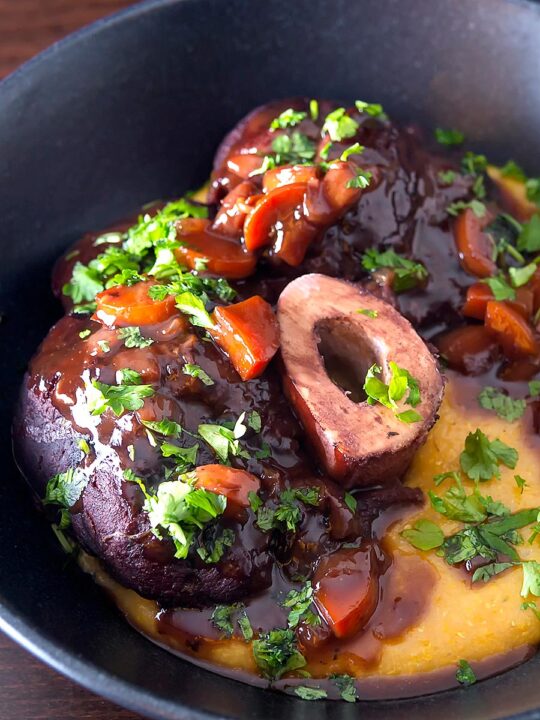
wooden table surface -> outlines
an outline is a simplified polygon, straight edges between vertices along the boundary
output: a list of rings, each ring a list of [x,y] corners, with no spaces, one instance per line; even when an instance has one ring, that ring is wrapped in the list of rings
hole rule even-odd
[[[0,633],[0,720],[140,720],[140,716],[119,708],[81,688],[41,663]],[[0,79],[14,70],[17,66],[49,45],[72,31],[97,19],[132,4],[134,0],[0,0]]]

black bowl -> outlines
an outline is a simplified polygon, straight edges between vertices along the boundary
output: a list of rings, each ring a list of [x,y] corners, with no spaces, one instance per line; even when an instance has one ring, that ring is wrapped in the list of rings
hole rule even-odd
[[[349,705],[305,702],[224,679],[173,657],[139,636],[118,615],[103,593],[75,568],[67,568],[50,530],[36,513],[11,458],[9,434],[13,404],[26,363],[60,311],[49,290],[49,272],[56,256],[85,230],[102,227],[150,199],[177,194],[205,180],[217,142],[241,115],[257,104],[278,96],[312,95],[380,101],[394,118],[463,129],[473,147],[500,162],[512,157],[532,172],[540,168],[540,7],[528,2],[495,0],[159,0],[134,7],[66,39],[27,64],[0,85],[0,289],[2,468],[0,491],[0,627],[43,660],[85,686],[121,704],[155,718],[311,718],[413,718],[540,718],[540,657],[504,675],[468,688],[410,700]]]

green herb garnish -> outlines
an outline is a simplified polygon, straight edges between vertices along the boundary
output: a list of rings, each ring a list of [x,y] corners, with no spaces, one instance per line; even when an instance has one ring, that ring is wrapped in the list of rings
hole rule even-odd
[[[141,333],[140,328],[134,326],[132,327],[127,327],[118,329],[117,334],[118,338],[124,340],[124,345],[128,348],[146,348],[155,342],[150,338],[144,337]]]
[[[293,631],[289,629],[275,629],[260,636],[253,643],[253,654],[259,668],[266,677],[273,680],[278,679],[284,674],[306,666],[305,657],[299,652],[296,641],[296,637]]]
[[[457,130],[449,129],[435,128],[435,137],[438,143],[447,146],[459,145],[463,143],[465,139],[465,137],[463,133]]]
[[[371,272],[384,268],[390,268],[394,270],[394,278],[392,284],[393,289],[398,293],[411,289],[423,284],[428,276],[428,272],[423,264],[410,260],[399,255],[392,249],[380,252],[374,249],[368,249],[362,259],[362,264],[365,269]]]
[[[522,399],[513,399],[495,387],[487,386],[481,392],[478,397],[479,404],[483,408],[494,412],[503,419],[509,422],[514,422],[523,416],[526,408],[526,402]]]
[[[456,672],[456,678],[458,682],[462,685],[467,686],[474,684],[477,680],[476,676],[473,670],[468,661],[462,659],[459,661],[458,668]]]
[[[182,371],[183,373],[192,377],[200,379],[203,384],[207,386],[210,386],[215,384],[213,380],[199,365],[187,363],[183,366]]]
[[[405,369],[390,360],[389,364],[390,376],[388,385],[379,378],[382,371],[380,366],[372,365],[367,372],[363,388],[367,396],[367,402],[372,405],[379,403],[392,410],[398,419],[406,423],[418,422],[423,418],[419,413],[413,410],[401,410],[397,403],[401,401],[415,408],[420,402],[420,392],[418,381]]]

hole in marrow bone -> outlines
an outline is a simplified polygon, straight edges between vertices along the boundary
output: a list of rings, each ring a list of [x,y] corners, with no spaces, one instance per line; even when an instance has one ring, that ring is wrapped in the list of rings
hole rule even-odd
[[[347,318],[333,318],[329,320],[321,320],[315,327],[318,349],[323,361],[326,372],[330,380],[345,393],[350,400],[356,403],[364,402],[367,397],[363,389],[366,374],[371,365],[378,362],[374,347],[369,340],[359,329],[357,325],[351,324]]]

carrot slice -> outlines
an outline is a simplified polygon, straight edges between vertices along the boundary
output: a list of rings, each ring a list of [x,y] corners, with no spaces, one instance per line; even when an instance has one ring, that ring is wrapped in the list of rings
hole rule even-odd
[[[483,230],[485,226],[485,219],[477,217],[471,209],[467,207],[456,219],[454,225],[454,237],[461,265],[467,272],[482,278],[493,276],[498,271],[493,258],[493,243],[491,239]]]
[[[261,375],[279,347],[279,331],[277,321],[270,305],[261,296],[253,296],[246,300],[229,306],[218,306],[212,313],[215,325],[208,330],[221,349],[227,354],[242,380],[249,380]]]
[[[306,183],[293,183],[275,188],[262,198],[246,220],[244,228],[244,241],[247,249],[253,251],[273,243],[272,232],[275,228],[278,221],[284,226],[294,222],[295,211],[300,215],[306,188]]]
[[[168,296],[162,300],[153,300],[148,294],[148,290],[157,283],[151,281],[137,283],[131,286],[118,285],[105,290],[96,296],[97,308],[93,318],[108,326],[139,326],[159,323],[171,317],[178,312],[175,306],[175,300],[173,296]]]
[[[507,355],[511,357],[518,355],[536,355],[539,350],[538,344],[531,326],[519,313],[505,302],[491,301],[486,304],[485,326],[494,333]]]
[[[494,296],[489,286],[484,283],[475,283],[467,289],[466,301],[462,309],[463,316],[484,320],[488,302],[495,300]],[[527,321],[531,316],[533,311],[534,295],[532,288],[526,287],[521,287],[516,290],[516,296],[514,300],[507,300],[506,303],[523,316]]]
[[[279,187],[296,183],[307,183],[309,180],[318,178],[318,171],[316,166],[312,165],[286,165],[277,167],[267,171],[263,177],[263,188],[267,193]]]
[[[238,510],[249,507],[249,492],[257,493],[260,488],[259,479],[254,475],[246,471],[222,465],[210,464],[197,467],[195,471],[197,479],[195,485],[216,494],[224,495],[227,499],[227,509],[225,514],[237,514]]]
[[[314,578],[314,602],[335,636],[339,638],[350,637],[360,630],[367,622],[376,608],[378,599],[378,576],[372,549],[351,548],[340,550],[325,558],[319,563]]]
[[[501,198],[506,209],[521,222],[527,222],[533,215],[538,213],[539,209],[537,205],[527,198],[525,183],[519,179],[503,175],[500,168],[489,164],[487,168],[487,173],[490,178],[497,186],[501,194]]]
[[[470,325],[463,327],[457,328],[445,334],[437,339],[436,344],[440,352],[450,367],[472,376],[481,374],[490,369],[500,354],[500,350],[497,341],[486,327],[482,325]]]
[[[175,255],[178,261],[193,270],[203,269],[208,272],[229,279],[238,279],[247,277],[254,272],[256,264],[256,256],[248,252],[237,242],[212,230],[208,220],[199,221],[195,224],[181,221],[177,224],[178,232],[177,238],[184,244],[175,250]]]
[[[494,296],[489,286],[484,283],[475,283],[467,288],[466,301],[462,309],[462,314],[467,317],[483,320],[485,316],[488,301],[494,300]]]

